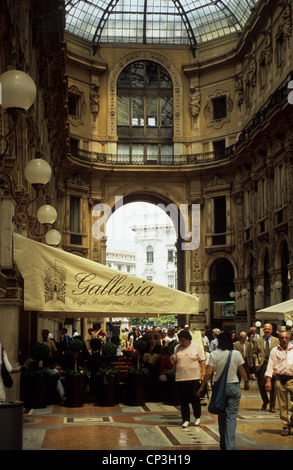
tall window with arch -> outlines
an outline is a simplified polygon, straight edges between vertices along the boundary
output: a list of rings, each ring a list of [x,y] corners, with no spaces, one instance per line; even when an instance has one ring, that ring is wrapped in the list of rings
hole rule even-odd
[[[151,61],[140,61],[129,64],[121,73],[117,82],[117,123],[118,145],[118,163],[149,164],[155,163],[168,164],[173,163],[173,85],[169,73],[158,63]]]

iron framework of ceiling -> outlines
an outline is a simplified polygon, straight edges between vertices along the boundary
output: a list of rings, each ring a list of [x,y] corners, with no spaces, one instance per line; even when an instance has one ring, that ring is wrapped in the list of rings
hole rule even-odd
[[[67,0],[65,4],[66,16],[66,29],[71,32],[92,42],[95,54],[101,43],[170,44],[174,45],[179,44],[190,45],[194,57],[197,43],[202,42],[236,32],[240,34],[254,8],[255,8],[259,0],[109,0]]]

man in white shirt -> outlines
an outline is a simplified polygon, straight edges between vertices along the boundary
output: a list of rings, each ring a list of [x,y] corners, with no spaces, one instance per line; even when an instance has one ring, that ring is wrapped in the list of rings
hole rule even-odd
[[[293,379],[293,346],[290,342],[290,334],[286,331],[282,331],[279,335],[280,344],[272,349],[265,374],[266,379],[266,383],[265,387],[267,391],[271,391],[272,385],[272,377],[276,376],[275,388],[276,386],[276,394],[280,408],[280,416],[283,426],[282,436],[288,436],[290,433],[293,426],[293,414],[291,414],[291,418],[289,420],[289,408],[292,409]],[[291,398],[289,405],[288,391]]]
[[[212,330],[212,333],[213,339],[210,344],[210,353],[218,348],[218,340],[217,338],[221,332],[219,329],[216,328]]]

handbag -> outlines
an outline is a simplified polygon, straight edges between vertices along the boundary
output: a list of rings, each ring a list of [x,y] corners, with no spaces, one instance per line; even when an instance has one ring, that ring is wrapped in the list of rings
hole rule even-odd
[[[7,369],[5,365],[4,359],[3,358],[1,370],[1,374],[4,386],[7,388],[11,388],[13,384],[13,381],[10,374]]]
[[[216,414],[215,415],[223,413],[225,410],[225,399],[226,383],[232,352],[230,351],[225,367],[219,379],[214,383],[212,393],[211,399],[208,407],[208,411],[212,414]]]

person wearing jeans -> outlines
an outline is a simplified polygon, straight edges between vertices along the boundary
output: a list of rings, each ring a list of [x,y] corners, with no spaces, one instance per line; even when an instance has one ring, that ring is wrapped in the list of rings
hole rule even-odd
[[[221,333],[218,337],[218,350],[211,352],[205,376],[197,393],[201,395],[208,380],[213,376],[213,381],[216,382],[220,377],[223,371],[229,355],[230,350],[232,353],[226,383],[225,400],[226,404],[224,412],[218,415],[218,426],[220,437],[220,446],[221,450],[233,450],[235,445],[237,418],[241,395],[240,385],[238,377],[238,373],[243,378],[245,390],[249,390],[249,384],[247,375],[243,365],[244,361],[240,352],[234,349],[231,333]]]
[[[218,425],[220,437],[220,448],[223,450],[233,450],[235,445],[236,433],[237,417],[239,409],[241,395],[240,384],[239,382],[237,383],[227,383],[226,388],[226,407],[225,412],[218,415]]]
[[[268,365],[265,373],[266,381],[265,385],[267,392],[270,392],[272,388],[272,378],[275,377],[275,384],[277,397],[280,409],[280,418],[283,425],[283,429],[281,433],[282,436],[286,436],[290,435],[293,424],[292,402],[293,388],[293,344],[290,343],[290,336],[288,331],[281,331],[279,335],[279,345],[273,348],[270,355]],[[289,415],[291,411],[291,417]]]

